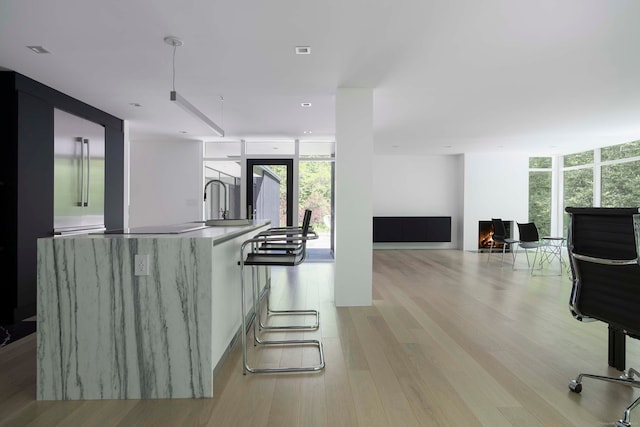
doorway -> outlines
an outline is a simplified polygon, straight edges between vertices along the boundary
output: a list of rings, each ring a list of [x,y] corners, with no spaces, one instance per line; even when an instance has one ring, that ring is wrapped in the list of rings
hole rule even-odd
[[[288,226],[294,225],[293,189],[293,159],[247,159],[247,176],[246,199],[247,203],[246,210],[248,219],[270,219],[271,227]]]
[[[319,238],[315,240],[310,240],[307,244],[307,253],[310,260],[325,261],[334,260],[334,217],[333,213],[334,201],[334,162],[323,159],[316,159],[312,160],[302,159],[299,162],[298,184],[299,198],[299,208],[302,212],[308,208],[313,212],[311,224]]]

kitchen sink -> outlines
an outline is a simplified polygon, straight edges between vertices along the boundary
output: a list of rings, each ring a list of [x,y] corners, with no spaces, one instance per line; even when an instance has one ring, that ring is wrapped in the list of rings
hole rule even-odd
[[[205,226],[244,226],[253,224],[253,220],[247,219],[211,219],[204,222]]]

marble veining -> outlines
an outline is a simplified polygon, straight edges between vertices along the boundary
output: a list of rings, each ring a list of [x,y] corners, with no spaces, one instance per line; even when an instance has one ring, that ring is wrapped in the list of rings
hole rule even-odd
[[[211,358],[212,242],[207,238],[158,239],[154,238],[54,238],[38,240],[38,399],[49,400],[80,399],[111,399],[197,397],[212,397],[213,367]],[[133,275],[135,254],[150,254],[150,276]]]

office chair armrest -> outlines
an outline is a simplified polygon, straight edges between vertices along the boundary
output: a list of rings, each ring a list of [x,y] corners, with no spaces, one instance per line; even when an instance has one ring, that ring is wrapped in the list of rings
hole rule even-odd
[[[599,320],[584,315],[579,312],[570,304],[570,312],[573,318],[581,322],[587,323],[590,322],[595,322]]]
[[[640,263],[638,258],[627,260],[606,259],[606,258],[593,257],[572,252],[571,251],[571,255],[576,259],[583,261],[588,262],[599,264],[620,266],[623,265],[636,265]]]

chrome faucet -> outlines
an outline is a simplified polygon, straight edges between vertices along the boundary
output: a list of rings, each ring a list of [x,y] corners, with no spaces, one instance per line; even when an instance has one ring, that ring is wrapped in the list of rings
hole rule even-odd
[[[206,191],[208,186],[213,183],[218,183],[224,190],[224,209],[222,212],[222,219],[227,219],[228,213],[228,189],[226,183],[218,179],[212,179],[205,184],[204,189],[204,201],[206,201],[206,197],[207,195]]]

